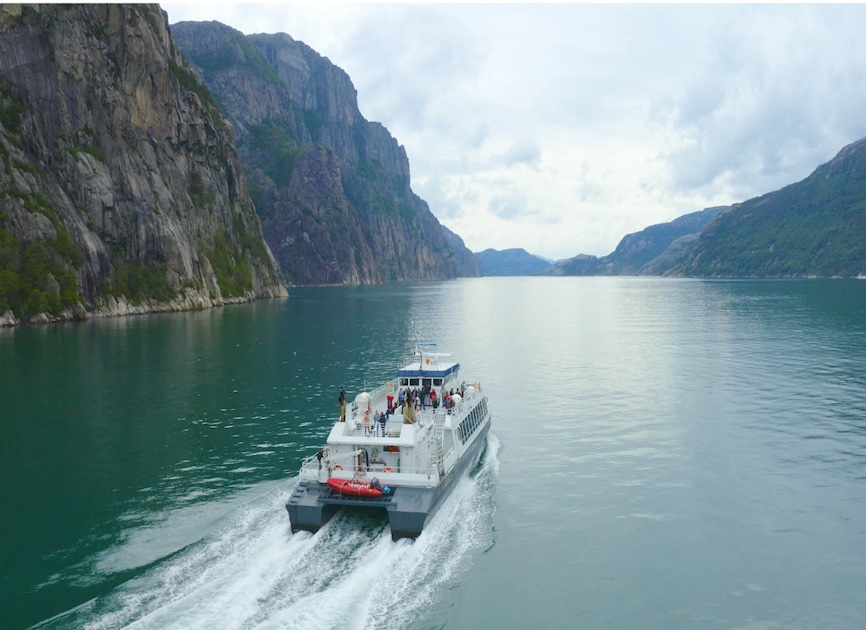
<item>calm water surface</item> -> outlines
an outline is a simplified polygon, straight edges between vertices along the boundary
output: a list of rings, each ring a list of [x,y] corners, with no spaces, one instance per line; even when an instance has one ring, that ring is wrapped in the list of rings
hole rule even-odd
[[[207,311],[0,331],[0,617],[3,627],[94,628],[471,628],[866,628],[866,281],[702,281],[617,278],[485,278],[442,283],[294,290],[290,299]],[[340,384],[352,395],[390,373],[404,356],[412,319],[427,336],[456,354],[468,379],[480,380],[491,401],[495,420],[484,457],[417,541],[391,542],[384,517],[343,513],[316,535],[290,533],[284,504],[294,485],[297,466],[328,436]]]

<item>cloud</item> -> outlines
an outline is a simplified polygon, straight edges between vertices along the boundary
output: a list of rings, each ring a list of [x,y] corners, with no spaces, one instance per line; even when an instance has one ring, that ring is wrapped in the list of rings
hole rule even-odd
[[[516,166],[527,166],[537,168],[541,160],[541,151],[537,143],[532,139],[527,137],[514,142],[500,157],[500,162],[509,167]]]
[[[495,216],[501,219],[509,220],[528,215],[528,209],[526,199],[519,195],[509,195],[507,196],[497,197],[491,200],[489,204],[489,211]]]
[[[708,57],[703,75],[683,77],[670,100],[657,102],[656,119],[668,127],[671,144],[660,156],[671,165],[673,188],[689,191],[724,187],[736,200],[766,192],[803,178],[847,143],[866,134],[866,118],[853,114],[866,108],[866,39],[856,36],[865,17],[864,7],[791,7],[763,6],[747,8],[733,6],[719,12],[721,18],[705,53]]]

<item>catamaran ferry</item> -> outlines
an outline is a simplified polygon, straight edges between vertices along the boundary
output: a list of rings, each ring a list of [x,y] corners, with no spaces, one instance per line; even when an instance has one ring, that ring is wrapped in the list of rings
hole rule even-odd
[[[341,414],[331,431],[325,447],[302,463],[299,482],[286,505],[293,533],[302,530],[316,532],[343,506],[386,510],[393,540],[418,537],[457,481],[480,457],[491,422],[488,400],[481,390],[481,382],[467,383],[460,375],[460,364],[449,360],[447,355],[430,351],[436,345],[416,343],[416,351],[408,363],[397,370],[395,380],[387,382],[374,391],[359,393],[348,406],[343,388],[340,394]]]

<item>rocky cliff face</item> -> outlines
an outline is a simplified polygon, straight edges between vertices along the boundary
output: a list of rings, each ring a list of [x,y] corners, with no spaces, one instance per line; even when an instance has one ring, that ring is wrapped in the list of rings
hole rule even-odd
[[[480,275],[480,263],[455,234],[445,232],[424,202],[411,191],[408,159],[404,150],[382,125],[366,121],[358,110],[356,92],[347,74],[304,44],[284,34],[247,36],[222,24],[182,22],[170,27],[186,58],[194,65],[237,132],[239,149],[266,238],[287,278],[298,284],[356,284]]]
[[[17,318],[35,316],[41,318],[83,316],[88,312],[115,313],[212,306],[226,300],[285,294],[272,256],[262,238],[260,222],[251,203],[230,128],[172,40],[164,13],[154,5],[1,5],[0,10],[0,313],[12,309]]]

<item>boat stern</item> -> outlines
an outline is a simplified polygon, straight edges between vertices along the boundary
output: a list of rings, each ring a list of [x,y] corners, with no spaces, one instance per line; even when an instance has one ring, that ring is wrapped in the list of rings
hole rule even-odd
[[[324,503],[321,499],[322,494],[322,488],[320,483],[306,481],[298,484],[286,505],[293,534],[300,531],[316,532],[331,519],[341,506]]]

